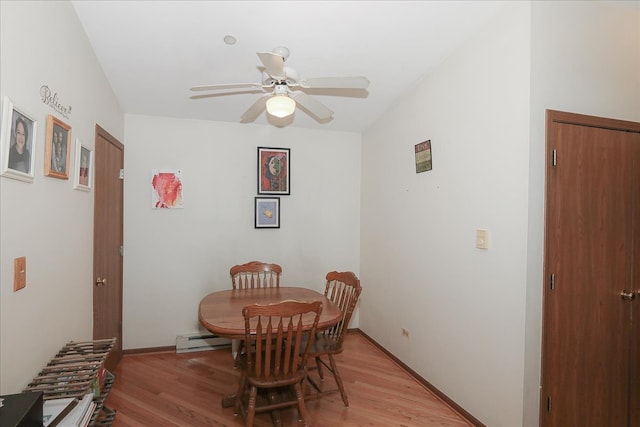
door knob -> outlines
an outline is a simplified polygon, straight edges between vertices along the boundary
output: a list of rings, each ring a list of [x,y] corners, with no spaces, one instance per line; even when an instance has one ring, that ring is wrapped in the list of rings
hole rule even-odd
[[[623,299],[631,301],[632,300],[636,297],[635,296],[634,292],[629,292],[625,290],[623,290],[620,294]]]
[[[98,286],[106,285],[107,280],[106,278],[102,278],[98,277],[96,281],[96,286],[100,287]]]

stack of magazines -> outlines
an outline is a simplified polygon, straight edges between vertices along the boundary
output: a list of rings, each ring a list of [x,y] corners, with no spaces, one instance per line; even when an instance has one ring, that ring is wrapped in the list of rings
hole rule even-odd
[[[85,395],[81,399],[75,398],[50,399],[45,401],[43,405],[43,427],[87,427],[97,404],[93,401],[94,393],[92,392]]]

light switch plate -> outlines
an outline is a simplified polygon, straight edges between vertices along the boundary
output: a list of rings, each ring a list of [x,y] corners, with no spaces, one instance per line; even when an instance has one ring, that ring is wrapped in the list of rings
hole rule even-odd
[[[479,229],[477,230],[476,231],[476,248],[481,249],[488,249],[488,231],[486,230]]]
[[[14,292],[20,290],[26,286],[26,257],[20,257],[14,259]]]

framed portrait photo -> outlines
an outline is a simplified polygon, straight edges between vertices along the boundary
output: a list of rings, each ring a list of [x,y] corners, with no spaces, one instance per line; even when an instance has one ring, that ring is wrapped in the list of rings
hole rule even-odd
[[[255,228],[280,228],[280,197],[255,197]]]
[[[285,195],[290,195],[290,149],[282,148],[258,147],[258,194]]]
[[[74,182],[74,189],[85,191],[90,191],[92,183],[93,173],[93,151],[88,147],[82,144],[80,140],[76,139],[75,165],[74,172],[75,177]]]
[[[11,178],[27,182],[33,182],[34,178],[34,163],[36,148],[37,123],[32,116],[28,114],[23,110],[15,106],[9,98],[5,97],[3,102],[1,136],[0,134],[1,162],[1,175]]]
[[[69,177],[71,142],[71,127],[52,115],[48,115],[47,120],[47,125],[45,145],[44,175],[60,179],[68,179]]]

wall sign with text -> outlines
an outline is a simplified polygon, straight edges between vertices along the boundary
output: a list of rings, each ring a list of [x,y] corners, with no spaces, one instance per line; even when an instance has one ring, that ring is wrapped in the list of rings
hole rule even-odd
[[[416,169],[416,173],[419,173],[432,170],[432,164],[431,141],[429,140],[415,145],[415,155]]]

